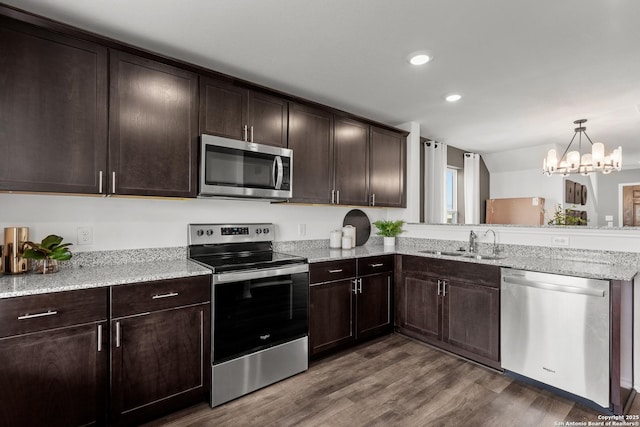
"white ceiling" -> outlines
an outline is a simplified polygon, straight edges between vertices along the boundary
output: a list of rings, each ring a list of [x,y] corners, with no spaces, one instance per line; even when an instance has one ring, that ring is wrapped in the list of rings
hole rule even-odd
[[[559,144],[563,149],[573,135],[574,119],[587,118],[587,134],[608,146],[623,145],[624,167],[640,164],[640,0],[549,0],[527,1],[505,0],[177,0],[3,0],[9,4],[142,47],[394,125],[410,121],[420,122],[422,135],[463,149],[486,153],[518,148]],[[411,51],[428,50],[435,59],[424,67],[412,67],[406,60]],[[457,103],[446,103],[444,96],[455,91],[464,97]]]

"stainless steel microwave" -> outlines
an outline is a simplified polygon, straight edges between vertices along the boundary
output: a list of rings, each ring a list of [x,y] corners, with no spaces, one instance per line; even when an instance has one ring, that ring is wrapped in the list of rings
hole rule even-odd
[[[200,178],[199,197],[229,197],[282,200],[292,198],[293,150],[209,135],[203,134],[201,138],[200,167]]]

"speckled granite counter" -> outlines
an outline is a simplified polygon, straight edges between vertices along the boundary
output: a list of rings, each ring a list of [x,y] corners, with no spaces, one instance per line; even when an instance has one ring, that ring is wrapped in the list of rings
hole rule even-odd
[[[349,250],[322,248],[301,249],[290,251],[296,254],[308,258],[310,263],[351,258],[357,258],[387,254],[401,254],[446,259],[458,261],[486,264],[548,273],[568,275],[598,279],[621,280],[632,280],[638,272],[638,266],[601,263],[590,261],[538,257],[510,256],[497,260],[487,260],[456,256],[450,256],[420,253],[427,248],[388,248],[381,246],[366,245]]]
[[[5,298],[46,293],[108,286],[147,281],[194,276],[211,274],[210,270],[186,259],[169,260],[89,267],[82,267],[63,269],[56,273],[46,275],[31,273],[16,275],[0,275],[0,298]]]

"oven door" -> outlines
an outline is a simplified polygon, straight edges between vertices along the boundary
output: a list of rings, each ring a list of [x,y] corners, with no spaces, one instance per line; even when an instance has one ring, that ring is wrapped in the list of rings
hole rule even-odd
[[[308,264],[297,265],[268,269],[214,274],[213,279],[213,365],[232,359],[308,335],[308,291],[309,287]]]
[[[200,187],[200,196],[242,197],[274,199],[286,199],[292,197],[292,187],[291,183],[292,169],[292,150],[208,135],[202,135],[201,148]]]

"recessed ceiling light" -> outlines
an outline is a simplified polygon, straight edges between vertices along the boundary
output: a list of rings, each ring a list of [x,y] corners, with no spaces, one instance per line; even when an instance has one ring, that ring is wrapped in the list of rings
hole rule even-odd
[[[452,94],[445,97],[446,101],[450,102],[454,102],[458,101],[462,98],[461,95],[457,94]]]
[[[431,56],[424,52],[414,52],[416,53],[412,53],[409,57],[409,62],[413,65],[423,65],[432,60]]]

